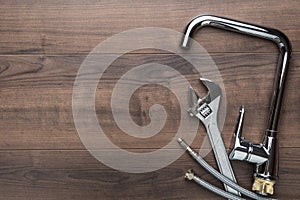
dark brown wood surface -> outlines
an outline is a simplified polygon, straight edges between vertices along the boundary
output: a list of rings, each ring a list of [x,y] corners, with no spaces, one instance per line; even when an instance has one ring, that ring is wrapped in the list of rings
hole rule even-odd
[[[300,2],[295,0],[269,1],[227,1],[151,1],[147,2],[131,1],[83,1],[71,0],[39,1],[29,0],[25,2],[15,0],[0,2],[0,137],[0,199],[65,199],[221,199],[218,196],[190,182],[184,180],[183,176],[186,170],[192,168],[204,179],[222,188],[222,185],[194,162],[186,153],[172,164],[158,171],[140,174],[126,173],[112,169],[104,165],[89,154],[81,142],[75,128],[72,113],[72,90],[77,71],[89,52],[98,44],[114,34],[130,29],[144,27],[163,27],[182,32],[189,20],[197,15],[208,13],[263,25],[281,30],[290,38],[293,48],[293,52],[279,127],[280,176],[275,188],[275,197],[282,199],[300,199],[300,139],[298,135],[300,128],[300,60]],[[229,147],[240,104],[244,104],[247,112],[244,127],[244,135],[253,142],[260,142],[267,123],[268,112],[278,54],[276,46],[264,40],[206,27],[194,37],[210,54],[218,67],[223,78],[227,96],[227,115],[222,134],[227,147]],[[99,121],[105,128],[108,137],[121,148],[136,152],[150,151],[161,148],[173,138],[180,122],[178,116],[178,105],[173,95],[159,96],[167,92],[164,87],[152,86],[141,88],[133,97],[130,106],[133,120],[140,125],[149,124],[148,107],[158,102],[165,106],[172,118],[168,118],[169,125],[157,136],[146,141],[127,137],[116,127],[110,115],[109,96],[114,83],[120,78],[118,68],[132,66],[163,59],[168,66],[184,68],[185,64],[172,54],[158,52],[154,50],[146,51],[126,54],[115,63],[97,91],[96,106]],[[250,189],[252,180],[252,165],[241,162],[232,162],[238,182],[243,186]],[[205,95],[205,89],[197,82],[198,76],[191,70],[187,70],[183,73],[198,91]],[[204,137],[206,131],[200,124],[197,136],[192,145],[196,150]],[[204,158],[212,165],[216,166],[212,153]],[[151,97],[146,103],[145,96]],[[106,149],[100,149],[105,153]]]

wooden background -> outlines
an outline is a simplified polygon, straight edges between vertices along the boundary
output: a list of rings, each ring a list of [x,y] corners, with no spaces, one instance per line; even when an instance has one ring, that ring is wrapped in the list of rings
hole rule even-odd
[[[99,162],[86,151],[77,134],[72,117],[72,89],[76,74],[80,65],[91,50],[102,41],[115,34],[129,29],[154,26],[168,28],[181,32],[190,20],[197,15],[208,13],[272,27],[283,31],[290,39],[293,46],[293,52],[287,84],[279,129],[280,163],[279,178],[275,190],[275,197],[282,199],[300,199],[300,158],[298,132],[300,128],[300,91],[300,1],[294,0],[268,1],[237,1],[205,0],[193,1],[102,1],[90,0],[84,1],[70,0],[39,1],[31,0],[26,1],[14,0],[0,2],[0,122],[0,199],[72,199],[76,200],[87,199],[220,199],[219,197],[182,178],[186,170],[192,168],[204,179],[220,187],[223,186],[195,163],[188,155],[184,155],[174,163],[158,171],[141,174],[133,174],[117,171],[107,167]],[[251,141],[260,142],[266,125],[275,69],[278,53],[276,46],[270,42],[255,38],[210,28],[205,28],[197,33],[195,38],[210,54],[219,68],[224,81],[227,97],[227,116],[223,132],[225,143],[229,148],[239,106],[243,103],[246,107],[244,134]],[[144,125],[149,123],[147,108],[158,101],[168,110],[170,115],[178,114],[178,104],[172,95],[161,97],[158,92],[165,92],[163,87],[149,86],[139,90],[132,98],[131,107],[132,118],[137,124]],[[157,137],[145,142],[126,137],[114,125],[111,120],[103,120],[102,124],[113,142],[123,148],[138,151],[161,148],[173,137],[180,122],[175,117],[171,124]],[[164,57],[170,66],[186,64],[177,61],[173,56],[150,51],[125,55],[120,61],[118,67],[144,63]],[[232,162],[238,181],[242,186],[250,188],[252,181],[252,165],[240,162]],[[96,105],[99,120],[110,113],[109,107],[100,105],[101,101],[97,98]],[[192,146],[197,149],[205,134],[204,128],[200,126],[197,134]],[[115,65],[102,83],[107,84],[117,81],[119,77],[114,76]],[[185,71],[190,81],[200,78],[191,71]],[[213,155],[209,154],[205,159],[216,167]],[[197,89],[204,94],[205,89],[199,84]],[[102,96],[101,91],[97,91],[97,97]],[[151,97],[146,103],[144,97]]]

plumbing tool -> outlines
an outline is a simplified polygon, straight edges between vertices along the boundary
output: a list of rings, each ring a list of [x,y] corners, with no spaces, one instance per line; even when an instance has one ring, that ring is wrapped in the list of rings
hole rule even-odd
[[[236,182],[235,176],[228,157],[226,150],[217,122],[217,118],[221,96],[221,90],[219,86],[210,80],[204,78],[200,78],[201,82],[205,85],[208,90],[208,94],[202,99],[198,96],[191,86],[189,88],[189,101],[190,107],[187,112],[192,116],[198,117],[203,124],[206,128],[213,151],[216,158],[217,164],[220,170],[220,172],[230,179]],[[237,191],[224,184],[225,190],[234,194],[241,195]]]
[[[240,33],[266,39],[274,42],[279,47],[279,56],[275,81],[274,86],[274,90],[270,108],[269,120],[262,143],[260,144],[253,144],[248,141],[245,141],[241,136],[242,127],[243,123],[244,109],[241,107],[240,114],[237,126],[235,145],[229,157],[234,160],[245,160],[256,164],[254,175],[254,182],[252,188],[252,190],[264,195],[273,194],[273,186],[278,176],[278,151],[277,130],[282,102],[283,94],[291,53],[291,45],[287,36],[278,30],[252,24],[217,16],[209,15],[202,15],[194,18],[187,26],[185,30],[185,35],[182,41],[182,47],[186,48],[188,47],[189,37],[198,29],[206,26],[210,26]]]
[[[255,193],[244,188],[240,186],[239,185],[220,173],[206,162],[203,158],[196,153],[183,139],[179,138],[177,140],[180,145],[187,151],[190,156],[194,159],[206,170],[212,175],[225,184],[231,187],[241,193],[253,199],[260,200],[276,200],[274,199],[268,198]],[[222,196],[231,199],[240,198],[242,198],[233,194],[220,189],[210,184],[203,180],[199,177],[197,177],[194,175],[191,176],[191,173],[188,171],[185,177],[189,180],[193,180],[200,185],[217,194]],[[190,178],[193,177],[195,178]]]

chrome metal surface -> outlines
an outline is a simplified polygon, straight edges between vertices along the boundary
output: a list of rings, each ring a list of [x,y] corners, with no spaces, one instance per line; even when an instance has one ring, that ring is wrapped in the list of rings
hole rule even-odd
[[[210,80],[202,78],[200,78],[201,82],[207,87],[208,93],[205,97],[201,99],[190,86],[189,91],[189,96],[190,108],[188,111],[190,115],[198,118],[203,124],[206,128],[209,139],[220,171],[223,174],[227,177],[236,182],[235,176],[228,157],[226,150],[217,122],[217,117],[221,96],[221,90],[219,86]],[[241,195],[237,191],[231,188],[226,185],[224,185],[226,191],[230,192],[237,195]]]
[[[196,183],[212,192],[218,195],[231,200],[244,200],[246,199],[242,198],[241,197],[225,191],[205,181],[199,177],[195,175],[193,171],[192,170],[188,170],[185,175],[185,178],[188,180],[196,182]]]
[[[288,38],[285,34],[278,30],[273,29],[248,23],[226,18],[210,15],[202,15],[194,18],[187,26],[184,32],[185,35],[182,41],[182,48],[188,48],[189,38],[193,35],[195,31],[201,28],[206,26],[210,26],[223,29],[240,33],[254,36],[270,40],[277,44],[280,53],[277,68],[277,73],[275,81],[274,91],[271,105],[270,110],[268,129],[275,131],[277,130],[278,120],[279,118],[282,99],[283,94],[283,90],[288,69],[289,60],[291,55],[291,45]]]
[[[291,56],[291,45],[288,38],[285,34],[278,30],[261,26],[235,20],[211,15],[203,15],[193,18],[184,31],[185,35],[182,41],[182,47],[188,48],[189,39],[197,29],[207,26],[209,26],[227,30],[266,39],[274,42],[279,47],[279,56],[274,86],[274,90],[270,106],[270,110],[268,124],[262,144],[255,145],[240,139],[238,133],[235,146],[236,151],[231,154],[231,158],[242,160],[247,160],[251,162],[257,163],[256,170],[254,175],[268,180],[276,179],[278,175],[277,172],[278,165],[277,134],[277,130],[282,102],[284,88],[289,65],[289,60]],[[266,153],[268,154],[267,160],[264,162],[265,155],[259,155]]]
[[[229,156],[230,160],[245,160],[249,162],[257,164],[261,164],[267,161],[269,156],[269,154],[268,150],[264,145],[260,144],[253,144],[242,137],[242,132],[244,117],[245,110],[243,106],[241,106],[240,110],[240,114],[238,120],[235,133],[235,140],[234,147]]]
[[[203,158],[196,153],[183,139],[179,138],[177,140],[180,145],[188,152],[190,156],[194,159],[206,170],[212,175],[219,180],[225,184],[233,188],[243,194],[253,199],[260,200],[274,200],[274,199],[261,196],[238,185],[238,184],[234,182],[230,179],[223,175],[206,162]],[[193,179],[191,178],[193,178],[192,174],[188,174],[187,178]],[[205,187],[205,186],[201,184],[201,185]]]

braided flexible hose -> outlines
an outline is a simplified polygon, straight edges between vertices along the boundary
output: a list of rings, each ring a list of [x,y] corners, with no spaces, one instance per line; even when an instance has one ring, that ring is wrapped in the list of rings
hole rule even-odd
[[[275,199],[264,197],[261,196],[257,194],[242,187],[237,184],[220,173],[207,163],[202,157],[198,156],[196,152],[192,149],[189,146],[183,139],[179,138],[177,139],[178,143],[195,159],[202,167],[219,180],[224,183],[243,194],[253,199],[260,200],[275,200]]]

